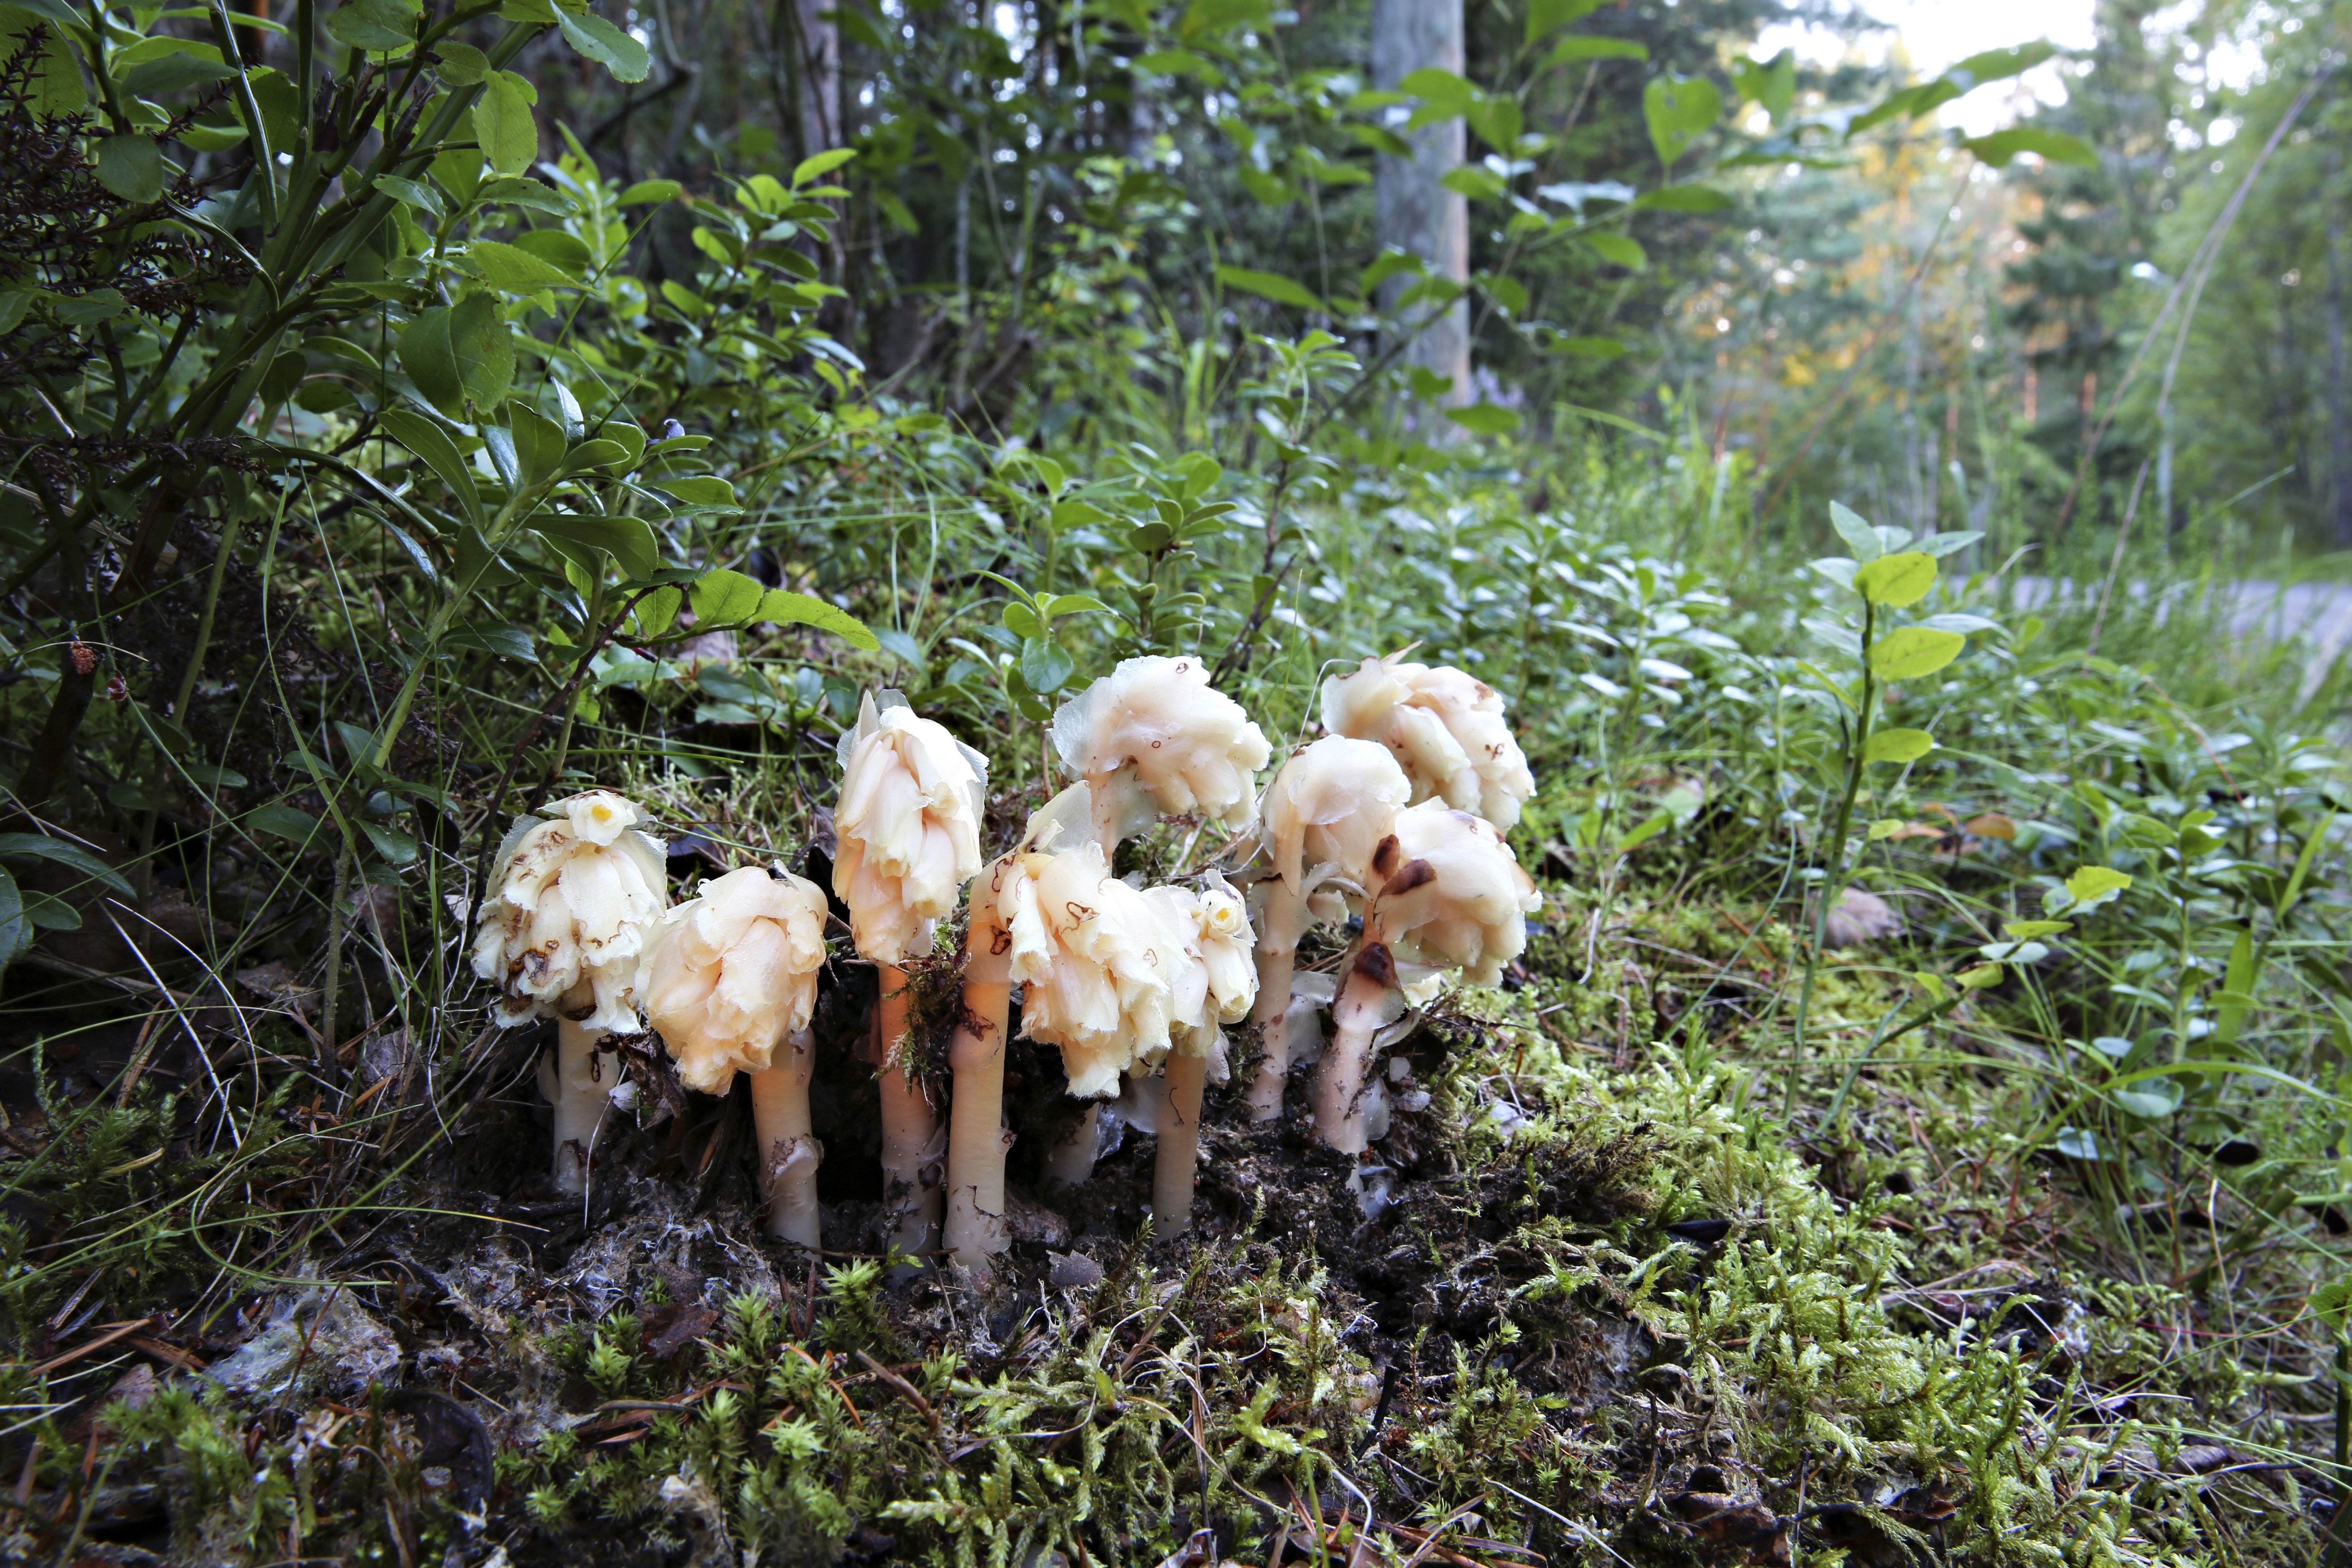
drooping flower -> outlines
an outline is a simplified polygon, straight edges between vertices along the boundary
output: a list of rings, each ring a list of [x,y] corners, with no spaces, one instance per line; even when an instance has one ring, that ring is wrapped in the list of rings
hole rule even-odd
[[[547,808],[549,820],[518,819],[500,847],[472,959],[477,975],[501,987],[493,1021],[509,1027],[542,1016],[558,1019],[556,1051],[541,1080],[551,1099],[553,1125],[552,1180],[564,1193],[583,1194],[612,1090],[599,1047],[604,1036],[639,1030],[636,981],[646,930],[667,904],[664,847],[637,826],[648,818],[635,805],[609,791],[592,791]]]
[[[1391,878],[1367,918],[1406,962],[1457,971],[1472,984],[1497,984],[1506,966],[1524,951],[1527,939],[1526,917],[1540,907],[1541,896],[1493,824],[1433,799],[1397,814],[1393,826],[1401,867],[1426,866],[1426,876],[1406,871]]]
[[[838,847],[834,865],[834,889],[849,907],[853,937],[861,956],[892,965],[931,952],[935,923],[953,913],[962,886],[981,870],[979,832],[987,769],[985,757],[957,742],[942,725],[916,714],[897,693],[885,691],[878,705],[871,694],[862,700],[858,721],[841,742],[842,788],[834,820]]]
[[[1170,942],[1182,952],[1181,971],[1172,983],[1173,1047],[1204,1057],[1213,1052],[1223,1025],[1234,1023],[1247,1016],[1257,993],[1258,979],[1252,955],[1255,937],[1244,899],[1223,877],[1212,872],[1208,886],[1199,890],[1174,885],[1147,889]]]
[[[1023,1033],[1060,1048],[1072,1096],[1097,1100],[1117,1093],[1118,1076],[1139,1061],[1156,1062],[1170,1049],[1173,1013],[1172,984],[1181,969],[1183,954],[1171,943],[1158,912],[1144,893],[1110,876],[1098,846],[1086,840],[1057,853],[1029,852],[1011,857],[994,888],[996,918],[1010,937],[1009,973],[1023,988]]]
[[[1252,961],[1254,936],[1241,896],[1221,877],[1213,873],[1208,887],[1198,890],[1178,886],[1156,887],[1145,894],[1162,925],[1159,943],[1179,950],[1181,958],[1171,982],[1174,1030],[1159,1093],[1152,1095],[1156,1135],[1153,1209],[1155,1223],[1170,1235],[1190,1227],[1196,1178],[1204,1086],[1213,1056],[1221,1058],[1222,1026],[1246,1016],[1256,994],[1257,978]]]
[[[808,1027],[814,1008],[817,973],[823,964],[826,900],[816,884],[797,877],[775,878],[761,868],[744,868],[702,882],[699,896],[669,910],[650,940],[638,985],[648,1019],[677,1062],[681,1083],[698,1093],[724,1094],[737,1073],[767,1070],[777,1047],[792,1033]]]
[[[1457,971],[1475,984],[1494,984],[1526,945],[1526,916],[1540,905],[1539,895],[1493,824],[1433,799],[1398,813],[1373,867],[1379,883],[1367,889],[1362,928],[1334,1008],[1335,1033],[1314,1089],[1318,1136],[1342,1152],[1358,1153],[1368,1148],[1381,1096],[1366,1077],[1375,1033],[1402,1009],[1403,964]]]
[[[1373,742],[1329,735],[1312,743],[1289,759],[1268,785],[1259,807],[1259,836],[1271,858],[1274,873],[1301,900],[1313,890],[1309,872],[1321,865],[1359,889],[1369,879],[1370,862],[1396,812],[1407,803],[1412,786],[1392,755]]]
[[[1328,733],[1378,742],[1393,752],[1412,782],[1413,805],[1434,797],[1473,813],[1507,830],[1515,825],[1536,784],[1523,752],[1504,718],[1505,700],[1495,689],[1455,667],[1420,665],[1401,653],[1364,660],[1355,672],[1328,678],[1322,690],[1322,720]]]
[[[1198,658],[1148,657],[1128,659],[1061,707],[1053,721],[1052,739],[1065,771],[1087,782],[1093,792],[1094,822],[1105,853],[1158,816],[1193,815],[1228,828],[1244,827],[1250,819],[1255,773],[1265,766],[1272,752],[1265,736],[1236,702],[1209,686],[1209,671]]]
[[[667,905],[663,845],[637,826],[648,818],[632,803],[613,792],[593,791],[559,804],[551,820],[518,819],[502,843],[494,867],[495,890],[484,910],[473,955],[476,974],[502,987],[496,1021],[511,1026],[536,1016],[561,1016],[594,1033],[629,1033],[638,1029],[635,984],[646,924]]]

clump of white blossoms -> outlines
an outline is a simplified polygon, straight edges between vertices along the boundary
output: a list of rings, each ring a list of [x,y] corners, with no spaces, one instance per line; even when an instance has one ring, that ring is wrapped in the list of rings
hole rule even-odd
[[[1198,658],[1144,657],[1126,660],[1059,709],[1052,725],[1052,741],[1066,773],[1090,784],[1093,833],[1108,859],[1120,840],[1140,830],[1158,816],[1195,816],[1230,829],[1244,827],[1251,819],[1255,774],[1266,765],[1272,752],[1263,733],[1237,702],[1209,686],[1209,670]]]
[[[813,1134],[808,1102],[813,1016],[827,908],[822,889],[805,879],[747,867],[702,882],[698,896],[668,911],[650,939],[640,981],[647,1018],[675,1061],[685,1088],[715,1095],[727,1093],[738,1070],[751,1075],[769,1233],[814,1247],[820,1244],[814,1179],[823,1149]]]
[[[1199,658],[1153,656],[1128,659],[1061,706],[1051,733],[1063,770],[1088,786],[1090,830],[1108,867],[1115,863],[1119,844],[1162,816],[1194,817],[1202,829],[1241,830],[1254,819],[1255,776],[1271,759],[1270,744],[1237,702],[1211,687],[1209,668]],[[1056,1179],[1069,1184],[1087,1179],[1101,1144],[1101,1100],[1090,1100],[1047,1163]],[[1128,1041],[1126,1050],[1142,1067],[1156,1067],[1162,1052],[1150,1041]],[[1074,1078],[1070,1093],[1088,1096]]]
[[[1499,692],[1457,668],[1409,662],[1405,652],[1364,660],[1355,672],[1328,678],[1322,689],[1321,716],[1328,733],[1377,742],[1392,752],[1412,784],[1412,805],[1433,798],[1473,813],[1507,831],[1516,824],[1536,784],[1523,752],[1504,718],[1505,703]]]
[[[609,1089],[596,1046],[607,1035],[638,1031],[637,973],[647,926],[667,906],[664,846],[639,827],[649,819],[635,804],[610,791],[592,791],[544,808],[545,819],[518,818],[500,847],[472,957],[476,973],[502,989],[494,1021],[510,1026],[541,1016],[558,1019],[559,1039],[551,1082],[542,1079],[555,1110],[553,1179],[562,1191],[583,1193],[596,1132],[607,1108]]]
[[[919,716],[897,693],[885,691],[880,705],[870,693],[863,700],[857,723],[844,737],[838,754],[845,773],[833,820],[838,847],[834,861],[834,889],[848,907],[856,951],[875,962],[893,963],[931,952],[935,923],[952,915],[963,887],[982,868],[979,831],[987,772],[986,758],[961,743],[940,723]]]

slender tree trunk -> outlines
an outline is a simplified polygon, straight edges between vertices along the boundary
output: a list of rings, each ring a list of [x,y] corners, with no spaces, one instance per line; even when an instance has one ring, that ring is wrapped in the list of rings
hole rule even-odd
[[[2326,301],[2328,332],[2329,497],[2334,542],[2338,549],[2352,548],[2352,387],[2347,387],[2343,214],[2336,190],[2341,169],[2340,156],[2331,152],[2329,162],[2328,198],[2322,204],[2327,215],[2328,273]]]
[[[795,162],[833,147],[841,142],[840,75],[840,45],[837,26],[824,16],[833,8],[823,0],[777,0],[772,23],[781,35],[776,43],[786,68],[784,114],[789,146]]]
[[[1382,247],[1392,245],[1422,258],[1433,276],[1465,284],[1470,274],[1467,200],[1439,183],[1464,162],[1466,131],[1459,117],[1402,134],[1413,151],[1409,158],[1385,154],[1379,160],[1376,188],[1377,237]],[[1463,73],[1465,56],[1463,0],[1372,0],[1370,65],[1375,88],[1394,90],[1407,75],[1427,67]],[[1443,400],[1456,405],[1471,401],[1469,316],[1466,299],[1432,315],[1422,306],[1398,330],[1417,332],[1402,356],[1403,363],[1450,378],[1453,389]],[[1383,289],[1384,302],[1393,301],[1411,283],[1401,277]]]

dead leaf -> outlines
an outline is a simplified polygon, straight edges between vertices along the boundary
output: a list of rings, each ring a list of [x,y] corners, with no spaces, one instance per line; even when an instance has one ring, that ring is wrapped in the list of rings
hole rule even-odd
[[[235,972],[234,977],[239,985],[259,1001],[287,1007],[307,1016],[315,1006],[319,994],[318,989],[303,984],[290,966],[282,961],[272,961],[264,964]]]
[[[646,1342],[647,1353],[656,1360],[667,1360],[716,1326],[720,1315],[717,1310],[696,1303],[680,1307],[655,1309],[647,1317],[647,1327],[653,1330]],[[672,1314],[656,1330],[653,1325],[666,1314]]]
[[[1749,1550],[1765,1547],[1776,1541],[1782,1530],[1782,1521],[1774,1511],[1759,1503],[1726,1494],[1704,1492],[1685,1492],[1671,1500],[1670,1505],[1701,1539],[1717,1545]]]

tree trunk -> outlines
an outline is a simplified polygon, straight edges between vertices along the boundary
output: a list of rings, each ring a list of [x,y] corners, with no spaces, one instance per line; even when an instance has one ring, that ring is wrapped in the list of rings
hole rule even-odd
[[[793,68],[791,110],[796,119],[797,154],[803,159],[839,144],[843,140],[840,98],[840,42],[837,26],[826,17],[833,8],[827,0],[793,0],[789,7],[779,6],[779,15],[796,30],[786,42]]]
[[[2334,542],[2338,549],[2352,548],[2352,387],[2347,387],[2345,260],[2343,254],[2344,226],[2340,199],[2336,192],[2341,159],[2331,153],[2329,167],[2329,197],[2323,204],[2327,216],[2327,284],[2329,455],[2328,495]]]
[[[1466,131],[1461,118],[1401,133],[1413,150],[1411,158],[1385,154],[1379,160],[1376,189],[1377,240],[1421,258],[1433,276],[1465,284],[1470,274],[1467,200],[1439,182],[1464,163]],[[1465,61],[1463,0],[1372,0],[1370,65],[1375,88],[1394,90],[1407,75],[1427,67],[1463,73]],[[1397,331],[1412,334],[1401,362],[1450,378],[1452,389],[1442,401],[1457,405],[1471,401],[1468,305],[1464,299],[1434,313],[1427,305],[1417,305]],[[1398,278],[1382,288],[1383,304],[1389,305],[1412,284],[1410,278]]]

